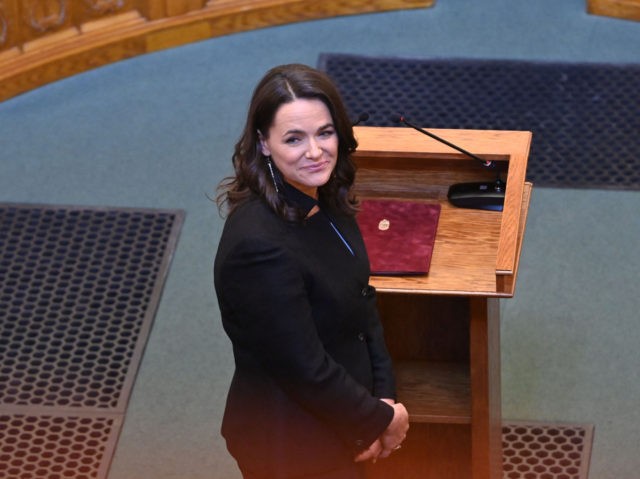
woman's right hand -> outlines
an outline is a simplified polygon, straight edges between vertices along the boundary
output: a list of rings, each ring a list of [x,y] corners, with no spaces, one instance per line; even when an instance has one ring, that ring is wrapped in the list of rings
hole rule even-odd
[[[363,451],[356,456],[355,462],[361,462],[370,460],[374,463],[376,462],[378,457],[382,451],[382,446],[380,440],[376,440],[369,448]]]
[[[388,457],[394,450],[398,449],[404,440],[409,427],[409,416],[405,407],[400,402],[392,405],[394,409],[394,415],[390,424],[380,438],[383,450],[378,457],[384,458]]]

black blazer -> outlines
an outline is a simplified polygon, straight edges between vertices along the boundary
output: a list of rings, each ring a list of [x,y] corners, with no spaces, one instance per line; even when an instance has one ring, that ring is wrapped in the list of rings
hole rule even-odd
[[[377,398],[396,398],[391,361],[384,342],[382,328],[376,308],[375,289],[368,285],[369,265],[362,239],[354,218],[328,211],[329,215],[355,254],[351,254],[332,227],[325,213],[317,213],[299,224],[280,219],[261,199],[254,198],[233,212],[226,222],[215,260],[214,279],[224,328],[232,342],[236,368],[228,395],[222,429],[229,451],[237,460],[241,469],[265,473],[272,478],[286,478],[321,472],[353,462],[354,455],[371,444],[388,427],[394,410]]]

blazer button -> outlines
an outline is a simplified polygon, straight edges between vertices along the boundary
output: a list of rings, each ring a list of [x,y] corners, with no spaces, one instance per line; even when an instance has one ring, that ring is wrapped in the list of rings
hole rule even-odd
[[[362,288],[361,293],[362,296],[365,297],[373,296],[375,293],[376,292],[375,287],[374,287],[370,285],[367,285]]]
[[[360,341],[365,341],[365,334],[361,332],[357,336]]]
[[[359,439],[355,441],[355,445],[359,448],[365,447],[364,446],[364,440]]]

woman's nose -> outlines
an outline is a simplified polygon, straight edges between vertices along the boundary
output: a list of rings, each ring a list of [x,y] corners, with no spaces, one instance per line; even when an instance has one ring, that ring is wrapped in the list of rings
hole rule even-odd
[[[315,139],[311,139],[309,143],[309,146],[306,154],[307,158],[311,159],[315,159],[320,157],[322,154],[322,150]]]

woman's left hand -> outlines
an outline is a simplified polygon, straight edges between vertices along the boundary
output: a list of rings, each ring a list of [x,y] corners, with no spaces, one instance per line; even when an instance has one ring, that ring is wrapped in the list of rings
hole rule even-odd
[[[374,464],[379,457],[383,449],[382,442],[378,439],[367,449],[358,454],[355,459],[355,462],[361,462],[371,460]],[[395,400],[390,398],[381,398],[380,400],[392,406],[395,404]]]
[[[379,456],[383,449],[381,441],[378,438],[369,448],[365,450],[358,454],[355,458],[355,462],[362,462],[371,460],[374,464],[376,462]]]

